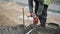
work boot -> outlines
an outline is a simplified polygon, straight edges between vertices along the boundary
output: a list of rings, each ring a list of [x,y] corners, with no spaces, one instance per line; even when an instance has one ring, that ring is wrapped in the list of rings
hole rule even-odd
[[[34,11],[30,12],[28,17],[32,17],[33,16],[33,12]]]
[[[41,18],[40,21],[41,25],[40,23],[40,27],[45,27],[46,23],[46,18]]]

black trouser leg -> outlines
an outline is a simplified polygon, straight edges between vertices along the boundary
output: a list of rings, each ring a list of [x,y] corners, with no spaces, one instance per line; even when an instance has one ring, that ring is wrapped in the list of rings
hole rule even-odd
[[[39,2],[38,10],[37,11],[37,15],[38,17],[41,16],[43,8],[44,8],[44,0],[38,0]]]
[[[44,10],[43,8],[42,14],[39,18],[41,24],[40,25],[41,27],[45,27],[46,22],[47,18],[47,11],[48,5],[44,5]]]
[[[34,0],[35,2],[35,14],[37,14],[39,3],[39,1],[38,0]]]
[[[33,0],[28,0],[29,10],[29,12],[33,12]]]

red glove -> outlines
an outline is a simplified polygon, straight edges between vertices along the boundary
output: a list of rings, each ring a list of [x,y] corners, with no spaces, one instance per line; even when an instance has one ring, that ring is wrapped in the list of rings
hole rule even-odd
[[[34,17],[33,19],[33,23],[34,25],[38,24],[38,17]]]
[[[33,12],[30,12],[28,17],[32,17],[33,16]]]

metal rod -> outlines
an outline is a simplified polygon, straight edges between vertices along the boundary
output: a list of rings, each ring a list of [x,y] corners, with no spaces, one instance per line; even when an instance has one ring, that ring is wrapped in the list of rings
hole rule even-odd
[[[24,20],[24,8],[22,8],[23,12],[23,25],[25,25]]]
[[[30,30],[30,31],[25,34],[30,34],[31,33],[33,29]]]

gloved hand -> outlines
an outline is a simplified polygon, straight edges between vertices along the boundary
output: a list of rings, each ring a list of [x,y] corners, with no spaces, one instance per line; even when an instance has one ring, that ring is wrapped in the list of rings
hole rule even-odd
[[[38,17],[36,16],[34,16],[33,21],[34,26],[35,25],[38,24]]]
[[[33,12],[30,12],[28,17],[33,17]]]

